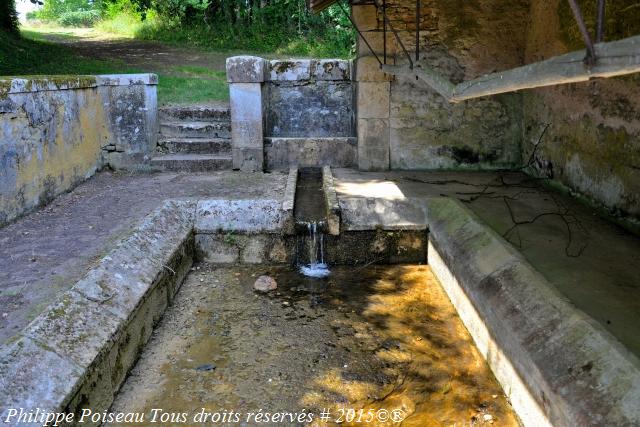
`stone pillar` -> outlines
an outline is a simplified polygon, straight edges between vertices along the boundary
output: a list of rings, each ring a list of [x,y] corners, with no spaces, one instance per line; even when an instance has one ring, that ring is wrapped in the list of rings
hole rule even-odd
[[[389,143],[390,139],[390,77],[381,71],[379,64],[362,37],[358,36],[355,80],[357,89],[357,100],[358,166],[360,170],[388,170],[390,163]],[[368,43],[383,62],[384,42],[384,34],[375,5],[352,5],[352,14],[354,21]],[[387,59],[389,63],[393,63],[395,47],[392,37],[392,32],[388,31],[386,36],[387,40]]]
[[[230,101],[231,115],[233,168],[245,171],[262,171],[264,166],[264,152],[263,143],[264,139],[263,122],[263,84],[265,80],[266,62],[263,58],[247,56],[228,57],[226,62],[227,78],[230,89]]]

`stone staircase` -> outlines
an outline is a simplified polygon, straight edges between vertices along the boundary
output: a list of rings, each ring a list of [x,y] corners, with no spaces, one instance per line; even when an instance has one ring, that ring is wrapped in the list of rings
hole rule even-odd
[[[228,169],[232,169],[230,111],[228,105],[218,105],[172,106],[159,107],[159,133],[156,154],[151,161],[151,166],[157,170],[180,172],[207,172]]]

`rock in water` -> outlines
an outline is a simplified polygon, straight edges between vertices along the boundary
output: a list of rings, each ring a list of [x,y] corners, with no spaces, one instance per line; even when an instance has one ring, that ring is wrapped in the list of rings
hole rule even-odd
[[[263,276],[258,277],[253,286],[255,290],[262,292],[266,292],[277,289],[277,284],[276,280],[269,276]]]

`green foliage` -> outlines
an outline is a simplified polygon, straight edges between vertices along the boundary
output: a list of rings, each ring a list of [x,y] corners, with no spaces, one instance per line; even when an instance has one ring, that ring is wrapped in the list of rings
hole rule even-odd
[[[85,11],[79,11],[65,12],[61,14],[57,21],[61,26],[66,27],[91,27],[100,19],[101,15],[99,11],[95,10],[89,10]]]
[[[353,53],[355,44],[355,33],[346,17],[338,7],[333,6],[317,15],[312,14],[306,9],[305,0],[116,0],[107,7],[109,18],[99,25],[107,31],[136,36],[141,39],[156,40],[177,44],[185,44],[212,50],[240,50],[261,53],[275,52],[288,55],[350,57]]]
[[[349,57],[354,54],[355,34],[347,18],[338,7],[332,6],[316,16],[306,9],[306,0],[46,0],[43,8],[36,13],[38,19],[57,22],[65,26],[92,26],[101,16],[103,20],[96,25],[104,31],[143,39],[190,45],[213,50],[243,50],[257,53],[272,52],[291,55]]]
[[[18,34],[19,23],[18,22],[18,17],[15,6],[15,0],[0,0],[0,37],[3,37],[2,31],[14,34]]]
[[[103,5],[102,0],[45,0],[42,8],[36,12],[36,17],[41,20],[46,21],[59,22],[65,15],[65,20],[69,20],[73,21],[79,19],[70,17],[69,14],[85,12],[91,12],[100,16],[101,16]]]

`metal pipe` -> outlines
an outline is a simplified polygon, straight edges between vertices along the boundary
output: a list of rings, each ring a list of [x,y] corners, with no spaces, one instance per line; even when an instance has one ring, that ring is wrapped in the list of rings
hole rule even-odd
[[[419,38],[420,32],[420,0],[416,0],[416,31],[415,37],[416,49],[416,53],[415,60],[418,61],[420,60],[419,56],[420,50],[420,42]]]
[[[600,43],[604,41],[605,12],[606,8],[605,6],[606,0],[598,0],[597,28],[596,35],[596,43]]]
[[[386,21],[383,20],[383,56],[384,64],[387,64],[387,46],[386,25]],[[383,9],[383,14],[386,14],[386,0],[383,0],[382,11]],[[376,10],[376,15],[377,13],[377,8]]]
[[[596,59],[595,55],[595,51],[592,39],[590,34],[587,28],[582,14],[579,6],[575,0],[568,0],[570,6],[572,10],[580,31],[584,40],[586,46],[587,52],[587,56],[585,57],[585,61],[587,65],[593,65]]]
[[[341,2],[340,1],[336,2],[342,11],[347,17],[351,23],[354,28],[365,43],[369,50],[373,55],[381,67],[382,63],[377,55],[361,32],[357,27],[350,14],[346,12]]]
[[[404,53],[409,61],[410,64],[410,68],[413,69],[413,61],[411,57],[411,56],[402,42],[401,38],[400,37],[395,29],[392,25],[387,16],[386,13],[383,13],[383,16],[386,23],[389,27],[390,29],[393,33],[397,41],[400,45],[402,48]],[[377,1],[378,0],[374,0],[374,4],[376,5],[376,8],[379,8]]]

